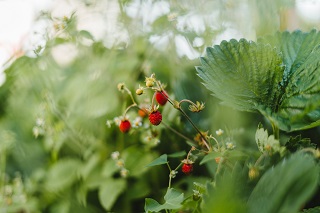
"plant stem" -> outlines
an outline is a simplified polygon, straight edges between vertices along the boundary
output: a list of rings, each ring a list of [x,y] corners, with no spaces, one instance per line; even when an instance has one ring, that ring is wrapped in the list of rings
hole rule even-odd
[[[193,127],[200,135],[204,141],[203,141],[205,145],[209,152],[211,151],[211,146],[210,148],[208,140],[204,137],[204,136],[200,130],[198,128],[193,122],[187,114],[182,110],[181,105],[182,102],[187,102],[192,104],[196,106],[192,101],[185,99],[181,100],[178,104],[178,108],[177,105],[175,103],[176,101],[171,99],[168,95],[164,94],[163,89],[160,83],[157,80],[157,85],[160,89],[161,94],[168,98],[169,103],[182,113],[187,119],[191,124]]]
[[[133,107],[136,107],[137,105],[138,104],[134,103],[128,107],[127,108],[124,113],[123,116],[124,118],[125,116],[129,110],[130,109]]]
[[[179,104],[180,105],[184,102],[189,103],[196,107],[198,106],[193,102],[187,99],[184,99],[180,101]]]
[[[263,159],[263,158],[267,156],[267,153],[265,152],[261,155],[260,156],[257,160],[254,165],[256,167],[260,164]]]
[[[278,140],[279,138],[279,129],[277,125],[275,123],[271,121],[271,123],[273,131],[274,138]]]
[[[130,90],[126,87],[124,88],[129,95],[131,99],[133,104],[137,105]]]
[[[171,174],[172,170],[168,162],[167,161],[167,165],[169,170],[169,178],[168,189],[172,188],[171,187],[172,174],[171,176]]]
[[[193,127],[200,135],[204,141],[203,141],[205,145],[209,152],[210,150],[211,152],[211,147],[209,147],[208,143],[209,145],[209,143],[202,133],[198,128],[193,122],[187,114],[183,111],[181,107],[177,109],[187,118],[187,119],[191,124]]]

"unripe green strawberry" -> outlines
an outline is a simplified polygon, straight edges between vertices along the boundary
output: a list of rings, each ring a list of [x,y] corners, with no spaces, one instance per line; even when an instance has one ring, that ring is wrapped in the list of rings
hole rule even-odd
[[[168,96],[166,92],[163,90],[162,92],[158,91],[156,92],[155,97],[156,100],[159,104],[160,105],[162,106],[166,104],[168,100]]]
[[[187,175],[189,175],[193,170],[193,164],[189,164],[185,163],[182,165],[182,172],[186,174]]]
[[[144,92],[142,88],[138,88],[136,91],[137,96],[138,95],[142,95]]]
[[[162,116],[160,112],[157,110],[158,111],[154,111],[149,114],[149,120],[151,124],[156,125],[156,126],[160,124],[162,120]]]
[[[129,120],[122,120],[120,123],[119,128],[121,132],[126,133],[131,129],[131,124]]]
[[[259,169],[255,167],[251,167],[249,170],[248,175],[250,180],[254,180],[258,178],[260,175]]]

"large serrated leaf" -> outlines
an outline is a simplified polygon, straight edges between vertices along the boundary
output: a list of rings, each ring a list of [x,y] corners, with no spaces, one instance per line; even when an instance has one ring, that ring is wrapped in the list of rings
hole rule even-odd
[[[224,41],[219,45],[207,48],[207,58],[201,58],[202,67],[196,67],[200,77],[204,80],[206,87],[210,90],[227,105],[233,106],[240,110],[251,111],[257,111],[257,107],[260,105],[265,105],[272,109],[276,107],[274,104],[278,98],[278,85],[282,78],[283,69],[281,57],[277,51],[270,46],[261,44],[257,45],[256,43],[241,39],[240,41],[232,40],[229,42]]]
[[[271,168],[263,175],[254,189],[248,201],[249,212],[271,213],[276,212],[298,212],[302,205],[307,201],[317,188],[319,173],[319,168],[311,157],[305,154],[297,153],[292,155],[289,159],[285,159],[273,168]]]
[[[320,50],[319,46],[320,42],[320,33],[314,30],[308,33],[304,33],[300,31],[296,31],[292,33],[285,32],[283,33],[279,33],[272,37],[267,37],[258,41],[261,43],[269,43],[278,49],[282,52],[283,61],[286,67],[281,84],[282,92],[278,102],[278,107],[277,111],[273,112],[267,110],[266,116],[271,118],[281,129],[289,131],[311,128],[320,125],[320,62],[319,58]]]
[[[207,88],[211,91],[226,104],[234,107],[239,110],[248,111],[259,111],[270,120],[273,124],[286,131],[291,131],[311,128],[320,125],[320,46],[320,33],[314,30],[308,33],[303,33],[299,30],[292,33],[285,32],[259,39],[257,43],[253,42],[249,42],[243,39],[239,41],[231,40],[228,42],[224,41],[219,45],[207,48],[207,58],[201,58],[202,65],[197,68],[199,75],[204,81]]]

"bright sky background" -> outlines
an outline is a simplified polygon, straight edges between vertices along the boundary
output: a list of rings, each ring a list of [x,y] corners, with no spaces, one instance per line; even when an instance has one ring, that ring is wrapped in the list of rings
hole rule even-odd
[[[49,9],[51,5],[49,0],[0,0],[0,86],[4,80],[4,76],[2,72],[4,68],[3,65],[14,53],[19,51],[20,49],[24,49],[25,42],[28,40],[31,35],[31,31],[33,27],[33,23],[36,17],[36,14],[40,11]]]
[[[104,12],[110,16],[104,18],[87,15],[85,8],[77,7],[75,6],[79,4],[79,1],[65,0],[0,0],[0,85],[4,82],[5,78],[2,72],[5,67],[2,65],[13,55],[19,53],[19,50],[32,50],[36,48],[39,43],[39,38],[33,31],[41,31],[41,26],[33,24],[40,11],[53,10],[53,15],[56,17],[67,15],[68,16],[71,10],[77,10],[77,15],[82,14],[79,18],[78,23],[79,21],[78,27],[83,28],[92,32],[95,38],[99,39],[99,37],[105,36],[105,32],[110,32],[108,34],[114,35],[114,33],[118,33],[118,36],[126,36],[125,33],[119,31],[114,24],[116,20],[113,20],[116,7],[112,4],[116,1],[108,0],[101,1],[100,7],[108,9],[110,10]],[[306,21],[318,23],[320,22],[320,0],[296,0],[296,11],[299,16]],[[167,5],[160,5],[157,8],[153,7],[154,13],[164,11]],[[104,31],[96,25],[107,27],[107,31]],[[182,40],[177,37],[176,42],[180,44]],[[135,11],[127,11],[129,15]],[[112,10],[108,8],[113,8]],[[184,45],[181,44],[180,47]]]

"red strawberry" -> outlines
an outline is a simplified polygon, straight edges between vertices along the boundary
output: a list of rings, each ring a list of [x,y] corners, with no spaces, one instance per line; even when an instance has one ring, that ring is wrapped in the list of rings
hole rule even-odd
[[[166,104],[168,100],[168,96],[166,92],[164,90],[161,92],[157,91],[155,95],[156,100],[159,104],[160,105],[162,106]]]
[[[156,126],[160,124],[162,120],[162,116],[160,112],[157,110],[158,111],[154,111],[149,114],[149,120],[151,124],[156,125]]]
[[[120,123],[119,128],[121,132],[126,133],[130,130],[131,126],[131,124],[129,120],[122,120]]]
[[[186,174],[187,175],[189,175],[193,170],[193,164],[189,164],[185,163],[182,165],[182,172]]]

